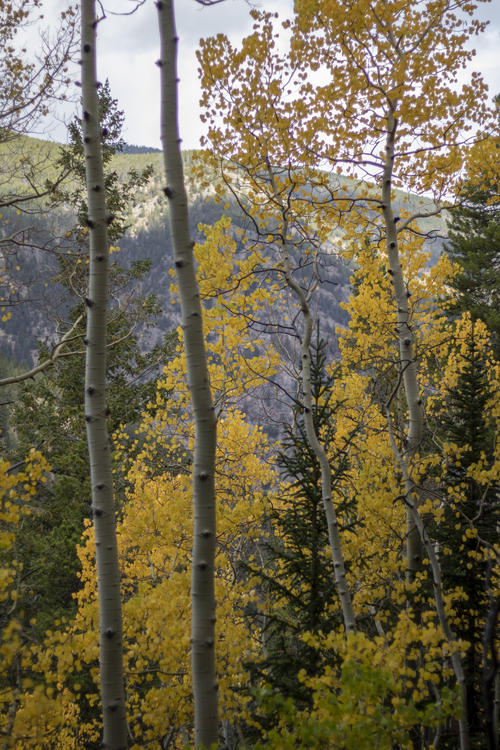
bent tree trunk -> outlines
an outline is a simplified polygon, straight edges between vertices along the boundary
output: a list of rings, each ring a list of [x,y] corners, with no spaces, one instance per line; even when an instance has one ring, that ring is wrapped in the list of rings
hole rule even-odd
[[[83,113],[82,118],[86,172],[89,236],[90,240],[89,283],[87,306],[86,356],[85,371],[85,415],[91,475],[92,505],[95,533],[100,625],[100,682],[103,718],[103,747],[112,750],[123,750],[128,746],[122,659],[122,628],[120,583],[113,497],[112,472],[109,440],[107,427],[106,384],[106,324],[108,293],[108,252],[106,207],[96,80],[96,17],[94,0],[81,0],[81,36]]]
[[[288,234],[287,210],[277,189],[272,169],[268,168],[269,183],[272,187],[274,200],[280,208],[283,224],[280,234],[279,254],[284,277],[287,285],[295,295],[299,304],[304,328],[300,338],[301,352],[301,380],[303,396],[303,414],[307,440],[320,465],[322,497],[333,564],[334,582],[341,604],[344,625],[347,636],[356,631],[356,621],[351,594],[348,584],[336,510],[333,498],[332,485],[332,473],[329,458],[316,430],[313,417],[313,404],[311,378],[311,358],[310,354],[313,323],[310,307],[311,290],[307,293],[293,277],[286,238]]]
[[[407,404],[409,423],[406,437],[407,443],[406,455],[409,463],[417,451],[423,438],[424,420],[422,401],[418,384],[414,337],[411,327],[407,288],[404,279],[399,255],[398,234],[392,203],[392,178],[395,153],[396,132],[398,123],[391,109],[387,114],[387,128],[385,161],[382,188],[382,206],[385,225],[387,252],[393,285],[394,298],[397,309],[397,325],[399,345],[399,357],[402,381]],[[412,581],[422,565],[422,545],[419,533],[412,515],[407,508],[407,578]]]
[[[215,665],[215,608],[214,575],[216,535],[215,485],[216,421],[209,381],[198,286],[196,278],[192,243],[189,231],[187,197],[185,188],[177,119],[177,40],[174,15],[173,0],[159,0],[157,4],[161,39],[161,58],[158,62],[161,72],[162,103],[161,130],[167,186],[164,191],[169,201],[170,223],[173,240],[175,267],[180,291],[182,320],[189,387],[194,418],[195,433],[193,473],[193,504],[194,518],[192,574],[192,626],[191,637],[195,727],[195,746],[209,748],[218,741],[218,690]]]
[[[333,498],[332,487],[332,473],[329,459],[324,447],[321,443],[314,424],[313,415],[311,376],[311,358],[310,353],[313,322],[307,298],[300,286],[293,280],[287,250],[283,247],[282,258],[286,283],[296,294],[300,305],[304,326],[304,330],[301,337],[301,361],[302,371],[303,413],[307,439],[320,465],[321,473],[322,500],[327,523],[328,535],[333,563],[335,585],[341,604],[345,630],[347,635],[356,631],[356,622],[351,595],[347,581],[344,558],[341,544],[338,520]]]

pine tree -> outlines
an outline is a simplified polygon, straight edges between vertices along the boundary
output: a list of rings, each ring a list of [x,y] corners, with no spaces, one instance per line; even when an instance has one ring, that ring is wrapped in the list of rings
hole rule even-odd
[[[455,294],[448,307],[453,316],[468,311],[474,320],[481,319],[488,327],[492,335],[496,359],[500,358],[500,210],[498,206],[499,186],[480,185],[469,185],[464,191],[462,205],[452,210],[452,219],[449,226],[449,243],[446,250],[451,259],[457,263],[460,269],[452,284]]]
[[[500,194],[498,160],[498,142],[491,137],[480,144],[486,150],[476,153],[473,168],[469,168],[469,180],[462,189],[457,205],[451,209],[451,220],[449,224],[449,242],[445,249],[452,260],[458,264],[459,272],[451,282],[454,294],[448,305],[451,315],[455,316],[469,312],[473,320],[481,319],[489,328],[492,338],[495,357],[500,360],[500,215],[499,200]],[[500,114],[500,93],[493,100],[496,107],[497,118]],[[478,172],[476,178],[473,171]]]
[[[445,462],[441,485],[445,497],[442,521],[436,526],[435,535],[440,544],[444,590],[460,593],[459,615],[454,625],[457,637],[468,643],[464,660],[471,747],[479,750],[486,746],[483,663],[483,637],[490,604],[492,582],[489,578],[486,549],[497,542],[500,517],[498,505],[498,488],[481,480],[479,472],[492,466],[495,460],[495,428],[491,414],[494,395],[489,374],[492,365],[489,352],[483,348],[472,323],[460,352],[458,360],[459,373],[455,384],[447,389],[440,411],[438,434],[445,446]]]
[[[342,624],[342,616],[331,571],[331,554],[323,505],[320,464],[308,440],[300,408],[296,408],[294,425],[286,428],[277,462],[283,479],[290,485],[278,506],[271,508],[268,519],[271,530],[260,551],[266,563],[263,567],[247,566],[261,583],[264,601],[268,603],[261,615],[265,658],[251,669],[261,680],[284,698],[291,698],[298,710],[312,706],[312,691],[301,682],[299,675],[302,669],[309,676],[320,674],[322,668],[334,658],[333,654],[318,651],[302,640],[304,633],[327,633]],[[335,430],[335,412],[338,405],[331,401],[331,386],[335,377],[326,372],[326,342],[318,339],[311,354],[311,379],[313,398],[313,415],[315,428],[322,437],[326,451],[330,452]],[[331,459],[334,489],[348,470],[347,453],[340,449]],[[350,505],[341,497],[336,499],[340,518],[346,528]]]
[[[104,84],[98,88],[98,110],[101,127],[101,141],[103,164],[105,172],[104,179],[107,207],[113,219],[108,228],[109,241],[114,242],[124,234],[128,228],[126,222],[126,209],[135,192],[146,184],[152,175],[154,169],[150,163],[140,172],[135,169],[129,169],[125,179],[120,178],[118,172],[111,167],[114,154],[122,152],[126,144],[122,137],[122,132],[124,121],[124,112],[119,109],[117,100],[112,97],[109,81],[107,79]],[[85,181],[85,159],[82,134],[82,119],[76,116],[68,126],[69,145],[61,150],[58,165],[73,176],[73,187],[63,186],[54,193],[53,200],[76,206],[79,228],[86,227],[88,208],[84,191]]]

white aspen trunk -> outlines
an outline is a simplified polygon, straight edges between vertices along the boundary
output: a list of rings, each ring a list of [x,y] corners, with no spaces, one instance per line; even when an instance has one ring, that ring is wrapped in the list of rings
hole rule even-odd
[[[419,490],[412,481],[409,463],[421,444],[424,431],[424,413],[418,384],[414,337],[410,322],[409,293],[404,281],[399,254],[397,222],[399,218],[394,216],[392,205],[392,179],[395,151],[395,142],[398,123],[391,108],[387,114],[386,152],[382,188],[382,208],[385,222],[387,251],[397,310],[397,324],[401,374],[407,405],[409,422],[406,436],[405,455],[401,454],[396,444],[390,411],[386,408],[390,440],[394,456],[404,479],[406,499],[408,579],[412,580],[421,568],[424,548],[430,564],[436,610],[441,627],[450,646],[452,667],[460,690],[462,717],[459,721],[460,750],[469,750],[470,744],[467,711],[467,695],[464,670],[456,639],[449,623],[444,604],[440,563],[433,544],[429,538],[418,510],[419,500]]]
[[[301,288],[291,276],[288,255],[285,248],[282,254],[283,265],[287,284],[295,293],[299,300],[304,323],[304,329],[301,339],[302,386],[304,411],[304,423],[308,441],[320,465],[321,473],[322,499],[327,523],[328,535],[332,556],[336,589],[340,599],[346,635],[356,631],[356,622],[345,571],[345,567],[340,538],[337,516],[332,496],[332,474],[328,457],[314,427],[311,378],[311,363],[310,350],[313,327],[313,321],[306,296]]]
[[[164,191],[169,201],[170,221],[174,250],[174,259],[180,294],[187,372],[195,425],[195,439],[193,471],[193,504],[194,518],[192,574],[192,626],[191,637],[195,727],[195,746],[209,748],[218,742],[218,688],[215,663],[215,610],[214,575],[216,540],[216,512],[214,479],[216,451],[216,420],[209,381],[198,284],[196,279],[192,241],[189,230],[187,197],[185,188],[178,125],[177,82],[177,44],[173,0],[159,0],[157,4],[161,39],[161,58],[158,62],[161,72],[162,107],[161,130],[167,186]]]
[[[398,242],[397,219],[394,215],[391,196],[394,159],[394,147],[397,128],[397,121],[390,109],[387,115],[386,151],[382,187],[382,207],[385,224],[387,252],[397,311],[397,328],[398,332],[400,365],[403,385],[408,409],[409,421],[407,436],[406,454],[410,460],[417,450],[422,440],[424,424],[422,403],[417,380],[417,365],[414,348],[414,338],[411,327],[408,300],[408,291],[405,284],[400,260]],[[413,580],[417,571],[421,569],[422,559],[422,547],[421,540],[412,515],[407,508],[407,562],[409,579]]]
[[[91,475],[92,505],[95,533],[100,623],[100,680],[103,720],[103,747],[112,750],[124,750],[128,744],[122,658],[122,626],[120,584],[110,448],[107,425],[106,384],[106,321],[108,298],[108,255],[107,224],[109,220],[106,210],[100,127],[98,108],[96,69],[96,25],[95,0],[81,0],[81,36],[83,112],[82,117],[86,171],[90,257],[87,314],[85,379],[85,415]]]
[[[317,435],[313,418],[313,404],[311,380],[311,363],[310,350],[313,327],[313,320],[309,305],[309,297],[292,276],[291,267],[286,241],[288,226],[286,218],[286,209],[282,202],[276,187],[272,169],[268,167],[269,180],[274,192],[274,199],[280,207],[284,219],[283,228],[280,234],[282,238],[280,255],[285,279],[288,286],[295,294],[300,305],[304,325],[304,329],[301,339],[301,356],[304,421],[307,439],[320,465],[321,475],[322,499],[327,525],[329,542],[333,560],[335,586],[340,599],[346,635],[356,631],[356,622],[349,588],[347,582],[344,559],[341,544],[337,516],[332,495],[332,472],[327,454]]]

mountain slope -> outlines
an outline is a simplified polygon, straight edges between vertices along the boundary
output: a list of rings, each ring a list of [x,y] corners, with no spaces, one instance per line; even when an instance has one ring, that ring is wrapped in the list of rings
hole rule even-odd
[[[17,303],[10,308],[11,318],[2,324],[0,332],[0,350],[17,361],[32,363],[36,357],[36,345],[39,340],[49,343],[57,340],[57,330],[69,307],[75,304],[66,290],[54,281],[57,271],[56,252],[71,253],[71,247],[63,237],[75,218],[70,206],[50,207],[47,197],[35,205],[24,204],[21,213],[17,207],[5,208],[0,221],[0,249],[4,257],[4,277],[2,296],[7,298],[6,284],[11,286],[10,299]],[[176,307],[171,304],[170,293],[172,257],[167,204],[163,191],[164,183],[162,153],[119,153],[113,158],[112,165],[122,181],[131,168],[139,172],[151,163],[153,174],[147,185],[136,192],[129,206],[127,218],[128,231],[120,241],[120,252],[116,257],[121,265],[130,266],[138,259],[151,260],[152,269],[138,286],[141,293],[157,295],[163,310],[152,329],[143,332],[143,346],[149,347],[179,323]],[[324,331],[333,332],[336,326],[347,324],[346,316],[339,304],[347,298],[350,269],[340,258],[325,254],[325,274],[327,283],[319,290],[318,301]],[[189,177],[194,155],[193,151],[183,153],[190,203],[190,215],[194,240],[200,239],[198,224],[214,224],[224,212],[230,215],[235,226],[245,228],[245,218],[234,204],[226,204],[226,210],[198,187],[197,181]],[[56,180],[57,172],[54,163],[62,146],[58,144],[21,137],[13,152],[13,144],[4,144],[0,150],[0,160],[7,174],[9,161],[23,154],[29,163],[44,164],[43,179]],[[413,211],[418,206],[428,210],[432,205],[429,199],[411,196],[399,191],[398,202]],[[422,222],[422,231],[443,235],[445,227],[443,219],[430,218]],[[28,188],[20,169],[8,188],[21,193]],[[5,240],[14,234],[22,238],[21,245],[14,246]],[[345,179],[345,192],[355,189],[354,181]],[[442,244],[434,242],[434,252],[438,253]],[[71,187],[71,175],[66,182]]]

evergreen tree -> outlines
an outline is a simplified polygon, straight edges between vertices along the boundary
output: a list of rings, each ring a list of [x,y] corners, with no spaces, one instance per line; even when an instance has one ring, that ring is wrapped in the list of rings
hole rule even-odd
[[[460,271],[451,284],[455,294],[449,304],[451,315],[459,315],[463,312],[469,312],[473,320],[480,319],[487,325],[492,335],[496,359],[500,359],[500,230],[499,185],[468,185],[463,193],[461,205],[451,210],[451,221],[449,225],[449,240],[446,250],[451,259],[459,265]]]
[[[154,168],[150,165],[140,172],[134,169],[128,169],[126,179],[121,179],[116,170],[111,168],[111,162],[114,155],[122,152],[126,145],[121,134],[124,121],[124,112],[119,110],[117,100],[112,97],[108,80],[98,89],[99,120],[101,124],[101,143],[107,208],[112,217],[108,230],[109,241],[113,242],[123,235],[127,229],[125,216],[128,204],[138,189],[146,184],[152,175]],[[86,227],[88,213],[85,192],[85,159],[83,146],[81,118],[75,117],[68,127],[69,137],[69,146],[62,148],[58,164],[74,177],[73,188],[62,188],[54,194],[54,200],[77,207],[78,224],[80,228]]]
[[[435,535],[440,544],[443,580],[445,591],[461,592],[460,611],[454,626],[457,637],[468,643],[463,665],[466,675],[467,703],[472,748],[479,750],[486,747],[483,662],[483,642],[484,630],[491,602],[492,583],[489,579],[486,549],[497,542],[500,511],[498,504],[498,487],[482,482],[477,469],[489,469],[494,464],[496,435],[492,412],[494,397],[488,373],[492,366],[489,354],[476,339],[473,324],[460,356],[462,362],[456,384],[448,389],[440,410],[438,425],[438,435],[447,447],[444,473],[441,486],[445,500],[442,521],[436,526]]]
[[[70,126],[70,147],[64,150],[60,158],[62,167],[71,170],[74,178],[71,189],[55,197],[75,207],[78,221],[70,233],[71,253],[58,256],[59,270],[55,279],[72,308],[68,315],[70,323],[76,323],[74,335],[65,348],[64,353],[46,373],[17,387],[17,397],[10,416],[9,427],[16,439],[10,454],[14,462],[22,460],[32,446],[36,446],[51,464],[52,479],[35,498],[36,510],[18,532],[18,543],[24,566],[24,607],[26,624],[36,621],[32,635],[41,634],[55,619],[73,612],[73,594],[78,586],[78,562],[76,548],[82,534],[84,519],[89,517],[90,489],[83,400],[84,380],[85,295],[88,271],[86,233],[85,172],[80,119],[75,119]],[[150,268],[150,261],[137,261],[127,270],[114,261],[111,266],[110,281],[113,299],[118,300],[109,311],[108,330],[108,386],[109,426],[111,433],[122,425],[129,431],[133,443],[134,425],[154,395],[159,368],[173,352],[173,336],[169,335],[149,353],[140,352],[139,332],[152,325],[159,309],[155,296],[142,297],[135,291]],[[128,196],[150,176],[149,166],[143,173],[129,172],[123,192],[116,171],[108,169],[105,174],[106,194],[115,218],[111,225],[111,239],[116,242],[126,228],[124,220]],[[101,110],[104,163],[109,166],[112,155],[122,148],[121,130],[124,117],[111,95],[108,82],[99,89],[99,105]],[[117,465],[118,503],[124,480],[124,471]],[[51,353],[45,342],[39,344],[39,358],[42,362]]]
[[[343,622],[331,570],[332,563],[325,515],[323,507],[320,464],[308,442],[300,406],[296,406],[294,426],[287,427],[277,460],[283,479],[290,483],[287,494],[281,498],[279,506],[271,509],[269,516],[270,534],[262,545],[261,553],[265,561],[264,567],[247,566],[261,583],[264,601],[268,603],[261,615],[265,656],[259,664],[251,666],[255,676],[284,698],[291,698],[298,710],[312,706],[312,691],[301,682],[298,675],[303,669],[308,676],[317,675],[334,658],[333,654],[321,652],[304,642],[303,633],[328,633]],[[330,453],[335,430],[335,412],[338,405],[332,402],[331,386],[335,378],[326,371],[326,343],[318,339],[311,356],[311,375],[315,429],[322,435],[326,451]],[[347,451],[341,450],[334,453],[332,460],[333,487],[338,484],[348,469]],[[336,498],[337,512],[345,527],[351,506],[341,496]],[[272,721],[272,713],[267,718]]]
[[[26,597],[25,610],[28,621],[36,615],[38,632],[43,632],[55,618],[70,614],[73,609],[73,593],[78,587],[78,563],[76,548],[82,534],[84,519],[90,517],[90,493],[83,403],[82,398],[84,369],[82,333],[72,345],[74,354],[58,359],[50,372],[37,378],[35,382],[20,386],[10,425],[16,436],[15,456],[22,457],[35,445],[51,464],[52,479],[37,495],[35,501],[37,511],[24,524],[18,535],[25,567]],[[115,343],[108,349],[109,375],[108,385],[109,425],[111,433],[123,424],[130,435],[130,457],[133,453],[134,428],[155,393],[156,380],[160,366],[172,353],[172,337],[167,337],[164,344],[145,354],[140,353],[137,336],[130,333],[131,320],[125,316],[111,321],[110,341]],[[126,467],[116,464],[117,502],[122,501]]]

